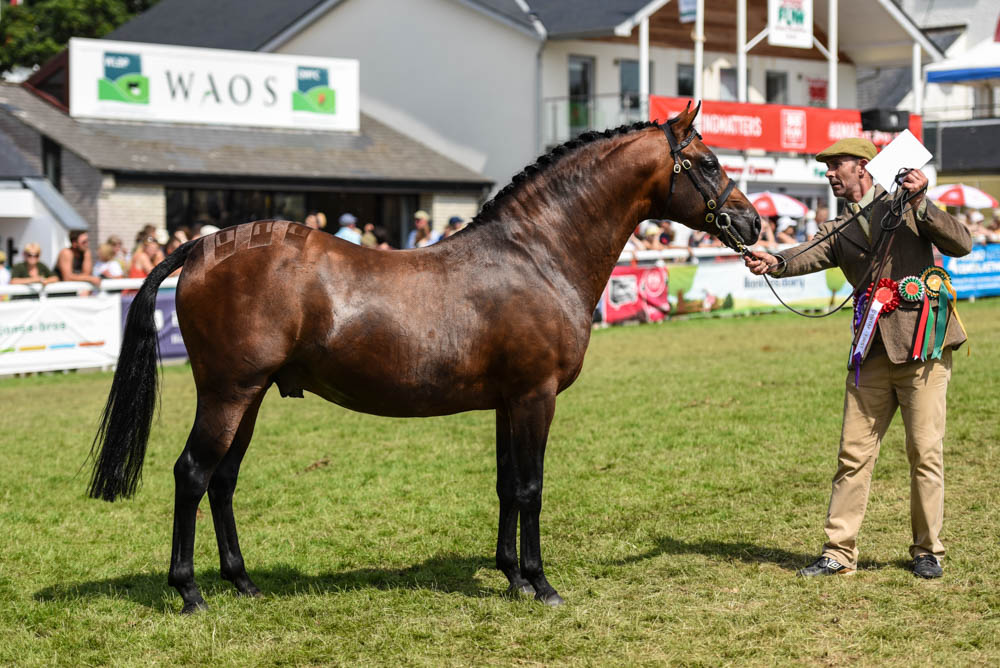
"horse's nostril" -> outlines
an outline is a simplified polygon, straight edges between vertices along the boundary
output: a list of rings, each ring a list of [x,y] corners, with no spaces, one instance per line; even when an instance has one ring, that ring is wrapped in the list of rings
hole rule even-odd
[[[761,229],[761,220],[759,215],[755,215],[753,222],[753,227],[755,235],[759,236]]]

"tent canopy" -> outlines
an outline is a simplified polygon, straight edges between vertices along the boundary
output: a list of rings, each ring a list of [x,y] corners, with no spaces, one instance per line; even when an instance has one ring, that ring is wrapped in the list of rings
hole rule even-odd
[[[967,83],[974,84],[993,83],[1000,84],[1000,42],[993,39],[987,39],[976,45],[971,49],[960,55],[940,62],[928,65],[925,69],[928,83]],[[1000,36],[1000,24],[998,24],[998,36]]]

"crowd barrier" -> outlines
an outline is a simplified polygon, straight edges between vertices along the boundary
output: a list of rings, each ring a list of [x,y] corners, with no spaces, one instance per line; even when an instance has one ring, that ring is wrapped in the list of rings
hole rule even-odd
[[[708,314],[719,315],[769,312],[784,308],[777,297],[799,310],[823,311],[839,305],[852,291],[841,270],[835,268],[807,275],[781,279],[769,278],[773,292],[763,277],[750,274],[737,253],[727,248],[702,247],[702,248],[623,252],[600,301],[596,319],[606,325],[629,321],[655,322],[679,315]],[[942,257],[937,261],[951,274],[958,298],[963,299],[1000,295],[1000,243],[976,243],[971,253],[963,258]]]
[[[45,285],[0,285],[0,375],[59,370],[97,368],[110,369],[117,362],[125,316],[133,297],[126,292],[138,289],[143,279],[107,279],[96,289],[89,283],[67,282]],[[177,324],[174,296],[177,278],[168,278],[162,285],[158,295],[155,315],[162,357],[187,357]],[[89,296],[77,296],[89,292]]]
[[[0,375],[44,371],[113,367],[118,357],[124,320],[132,300],[131,292],[139,288],[143,279],[107,279],[96,289],[88,283],[56,283],[45,286],[0,286]],[[736,253],[721,247],[623,252],[598,305],[597,320],[609,324],[631,321],[655,322],[679,315],[759,313],[783,308],[763,278],[749,273]],[[950,273],[959,299],[1000,295],[1000,244],[976,244],[970,254],[962,258],[942,257],[942,266]],[[770,280],[775,290],[788,305],[807,310],[827,310],[849,296],[851,288],[838,268],[803,276]],[[177,321],[174,297],[177,278],[169,278],[160,286],[155,313],[162,357],[183,358],[187,355]],[[77,296],[84,291],[94,292],[89,296]]]

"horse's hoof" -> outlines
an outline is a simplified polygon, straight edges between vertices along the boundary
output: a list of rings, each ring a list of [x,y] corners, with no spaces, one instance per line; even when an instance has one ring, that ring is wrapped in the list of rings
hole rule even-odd
[[[565,602],[557,592],[553,591],[551,593],[543,595],[541,594],[536,594],[535,599],[548,606],[555,607],[563,604]]]
[[[525,584],[517,585],[511,584],[508,588],[506,594],[511,597],[517,598],[523,596],[534,596],[536,592],[530,583],[523,583]]]
[[[203,601],[197,601],[199,602],[185,603],[185,604],[179,614],[185,615],[189,615],[203,610],[207,610],[208,608],[207,604]]]

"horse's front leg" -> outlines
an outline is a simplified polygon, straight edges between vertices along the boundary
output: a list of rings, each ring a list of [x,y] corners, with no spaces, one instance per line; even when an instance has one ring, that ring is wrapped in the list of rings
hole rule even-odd
[[[511,451],[515,472],[515,493],[520,519],[521,548],[520,553],[520,572],[535,590],[535,598],[549,605],[559,605],[564,601],[545,578],[541,557],[539,520],[542,494],[544,453],[550,424],[553,416],[555,404],[555,387],[550,390],[543,388],[509,403],[508,407],[512,429]]]
[[[511,452],[512,428],[509,412],[504,408],[497,408],[496,415],[497,483],[496,488],[499,501],[499,523],[496,556],[497,567],[509,580],[508,594],[514,595],[521,594],[533,595],[536,591],[522,575],[520,571],[516,546],[518,514],[518,506],[516,496],[516,471]]]

